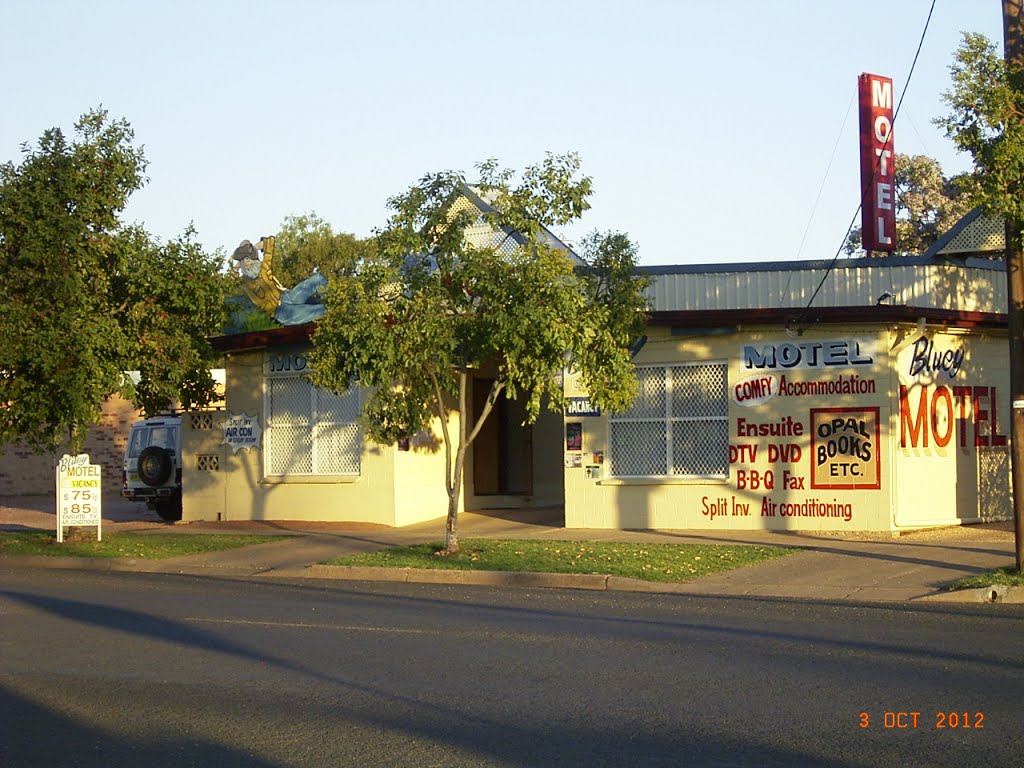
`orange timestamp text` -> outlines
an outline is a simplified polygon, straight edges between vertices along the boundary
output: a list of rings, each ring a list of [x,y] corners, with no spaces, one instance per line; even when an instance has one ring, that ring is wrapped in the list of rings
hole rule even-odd
[[[877,715],[865,711],[858,714],[860,728],[865,729],[879,726],[885,729],[917,729],[921,728],[940,729],[985,729],[985,715],[981,711],[964,711],[942,711],[927,713],[916,711],[886,711]]]

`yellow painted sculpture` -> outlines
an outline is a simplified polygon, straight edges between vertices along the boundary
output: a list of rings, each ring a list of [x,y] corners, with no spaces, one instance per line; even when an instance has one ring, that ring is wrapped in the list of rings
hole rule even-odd
[[[319,293],[326,284],[326,279],[322,274],[316,273],[290,289],[285,288],[273,275],[274,237],[263,237],[256,244],[244,239],[235,250],[232,257],[238,271],[240,286],[243,294],[253,305],[283,325],[297,325],[312,321],[322,316],[324,309]]]

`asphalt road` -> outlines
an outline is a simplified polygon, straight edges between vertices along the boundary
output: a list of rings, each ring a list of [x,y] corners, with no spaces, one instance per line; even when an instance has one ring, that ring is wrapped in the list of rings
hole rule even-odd
[[[0,568],[0,765],[5,766],[597,766],[961,766],[1018,764],[1024,747],[1021,724],[1024,713],[1024,606],[893,605],[542,590],[504,591],[473,587],[296,581],[275,583],[154,574],[120,574]]]

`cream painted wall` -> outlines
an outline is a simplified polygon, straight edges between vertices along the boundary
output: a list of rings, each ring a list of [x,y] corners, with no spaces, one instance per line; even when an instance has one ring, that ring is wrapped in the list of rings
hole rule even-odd
[[[891,477],[887,441],[890,404],[886,335],[878,329],[851,327],[808,330],[803,336],[789,337],[783,328],[758,329],[725,335],[672,335],[668,329],[649,328],[649,340],[636,359],[638,365],[722,360],[728,364],[730,465],[727,479],[619,479],[608,477],[610,458],[606,416],[566,419],[583,424],[583,457],[602,451],[606,454],[600,479],[588,477],[586,467],[565,469],[566,527],[692,529],[843,530],[891,530],[892,522],[890,511]],[[770,345],[818,345],[819,363],[825,356],[823,349],[851,349],[850,360],[872,358],[869,365],[840,364],[758,370],[744,365],[744,345],[762,351]],[[838,446],[840,437],[853,438],[840,429],[828,439],[812,435],[812,424],[825,422],[826,432],[832,419],[852,419],[878,433],[866,448],[861,437],[856,445],[870,460],[853,459],[841,467],[841,457],[827,458],[819,466],[815,450]],[[869,393],[813,395],[805,392],[809,382],[850,382],[852,376]],[[736,387],[751,377],[772,379],[772,395],[762,400],[736,396]],[[843,488],[835,486],[864,482],[829,474],[856,471],[873,474],[872,487]],[[848,513],[851,519],[790,514],[824,508],[826,504]],[[860,346],[860,355],[852,351],[855,340]],[[790,433],[759,435],[761,431]],[[780,394],[781,384],[786,383],[786,394]]]
[[[183,445],[186,456],[186,490],[183,520],[218,519],[314,520],[360,521],[399,526],[445,517],[447,510],[444,476],[445,461],[439,421],[434,424],[434,438],[423,434],[410,441],[410,451],[401,451],[395,446],[381,446],[364,439],[359,477],[268,477],[264,475],[263,450],[240,449],[237,453],[221,444],[226,413],[256,415],[261,428],[265,428],[266,351],[233,353],[226,361],[227,412],[220,414],[213,429],[204,434],[194,431],[187,432]],[[197,471],[199,455],[218,455],[219,471]],[[448,426],[454,435],[457,431],[458,419],[453,412]]]
[[[914,527],[1011,518],[1009,437],[1011,422],[1007,337],[1003,334],[960,333],[931,329],[920,330],[913,328],[892,334],[895,369],[894,373],[892,429],[896,472],[896,527]]]
[[[186,521],[226,519],[225,468],[226,456],[231,456],[231,449],[223,444],[225,410],[182,414],[182,484],[183,492],[182,519]]]
[[[365,521],[391,525],[396,525],[394,455],[394,447],[383,447],[364,440],[359,478],[305,477],[268,478],[264,475],[262,450],[225,451],[221,473],[223,493],[222,519],[309,520]],[[257,414],[260,427],[265,428],[264,397],[264,352],[233,353],[226,361],[226,403],[228,413]],[[191,503],[186,492],[184,519],[214,519],[212,509],[199,501]],[[216,491],[206,493],[206,504],[211,504]],[[195,456],[187,456],[185,461],[193,461]]]
[[[783,328],[762,328],[723,335],[674,335],[666,328],[649,328],[649,340],[636,359],[639,365],[723,360],[728,365],[730,461],[726,479],[620,479],[609,477],[608,417],[565,417],[545,412],[534,428],[533,504],[559,503],[563,487],[567,528],[735,529],[875,531],[1005,517],[1009,514],[1009,456],[1001,438],[1009,433],[1009,391],[1005,335],[926,330],[910,325],[892,328],[853,326],[808,329],[802,336],[789,336]],[[184,519],[359,520],[397,526],[444,517],[447,507],[439,424],[434,425],[439,450],[431,451],[425,438],[412,441],[409,452],[364,442],[361,475],[353,480],[317,478],[265,479],[261,451],[243,450],[235,454],[221,444],[223,413],[212,429],[186,430]],[[264,352],[233,353],[227,364],[227,411],[257,415],[264,427]],[[815,365],[761,369],[746,363],[745,346],[762,355],[784,344],[791,355],[803,345]],[[566,423],[582,425],[581,466],[566,466]],[[468,460],[462,497],[465,510],[497,498],[472,496],[472,463]],[[844,436],[858,446],[861,457],[827,456]],[[219,456],[219,471],[197,470],[198,456]],[[752,397],[751,380],[771,381],[769,397]],[[789,514],[815,511],[830,504],[850,517]],[[932,369],[911,369],[928,346]],[[822,384],[850,389],[816,394],[809,389]],[[854,471],[872,476],[866,481],[842,474]],[[581,395],[567,377],[566,395]],[[925,393],[926,415],[919,415],[921,391]],[[450,424],[453,435],[458,427],[453,413]],[[952,411],[952,428],[943,420]],[[850,351],[849,360],[834,350]]]
[[[441,424],[439,419],[435,419],[429,432],[420,433],[410,440],[408,451],[395,450],[395,525],[404,525],[447,517],[448,501],[445,479],[446,463]],[[454,411],[449,411],[448,427],[450,434],[458,435],[458,417]],[[460,494],[459,512],[465,508],[465,494]],[[443,536],[444,530],[442,522],[438,530],[439,536]]]

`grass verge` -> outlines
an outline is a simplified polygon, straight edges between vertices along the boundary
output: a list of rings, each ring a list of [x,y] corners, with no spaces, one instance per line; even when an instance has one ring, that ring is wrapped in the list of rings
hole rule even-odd
[[[1024,576],[1018,568],[1008,566],[983,574],[963,578],[948,585],[946,589],[950,591],[977,588],[986,588],[992,586],[1024,586]]]
[[[0,555],[33,555],[99,558],[134,558],[155,560],[232,549],[279,540],[288,537],[264,535],[143,534],[126,532],[107,534],[98,542],[93,540],[57,542],[54,533],[34,532],[0,532]]]
[[[797,549],[754,545],[745,546],[644,543],[467,539],[461,541],[459,553],[441,556],[442,543],[400,547],[329,561],[328,565],[352,565],[381,567],[595,574],[629,577],[660,582],[684,582],[718,572],[754,564],[791,554]]]

